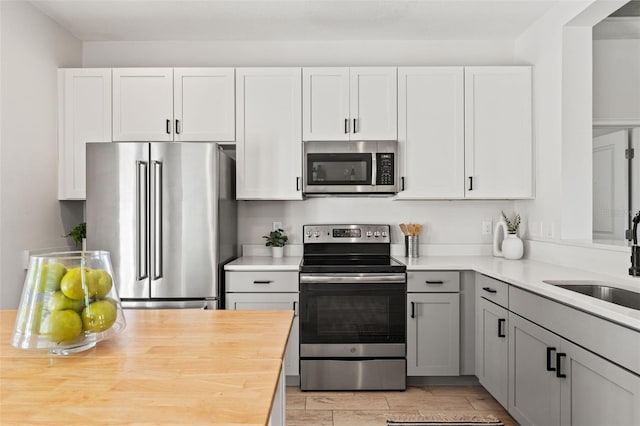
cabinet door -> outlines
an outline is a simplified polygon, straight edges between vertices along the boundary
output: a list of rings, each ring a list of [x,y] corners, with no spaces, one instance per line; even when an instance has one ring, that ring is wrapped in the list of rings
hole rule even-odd
[[[238,68],[236,72],[237,82],[236,92],[237,160],[236,166],[237,180],[237,199],[247,199],[297,200],[302,199],[301,184],[302,156],[301,68]]]
[[[393,67],[363,67],[363,68],[350,68],[350,94],[351,140],[397,140],[397,69]]]
[[[349,68],[326,68],[303,68],[303,140],[308,141],[349,140],[351,122],[349,112]]]
[[[401,199],[448,198],[464,198],[464,84],[462,67],[405,67],[398,69],[398,135],[401,172],[404,188],[397,196]]]
[[[407,338],[407,376],[459,376],[460,337],[459,293],[410,293],[406,296],[408,301]]]
[[[174,68],[174,141],[235,141],[235,99],[234,68]]]
[[[509,413],[522,425],[554,426],[560,424],[560,381],[556,376],[556,355],[560,350],[561,341],[560,337],[517,315],[509,313]]]
[[[568,426],[597,426],[601,425],[616,426],[640,425],[640,377],[602,358],[563,339],[562,344],[562,353],[566,354],[566,358],[561,360],[561,373],[567,376],[559,380],[562,384],[561,399],[562,424]]]
[[[59,125],[58,152],[59,156],[58,169],[58,200],[84,200],[86,196],[86,142],[111,142],[111,69],[95,69],[59,69]]]
[[[465,195],[468,198],[525,198],[533,196],[532,179],[532,107],[531,68],[527,66],[503,66],[499,67],[465,67],[465,175],[467,179]]]
[[[508,324],[508,311],[501,307],[490,302],[483,298],[478,298],[476,329],[476,374],[480,382],[503,407],[508,407]]]
[[[298,293],[226,293],[226,309],[231,310],[287,310],[292,309],[295,311],[295,315],[287,346],[284,363],[286,375],[295,376],[299,376],[299,327],[298,306],[299,298]]]
[[[113,141],[173,141],[173,72],[171,68],[124,68],[122,69],[113,69]]]

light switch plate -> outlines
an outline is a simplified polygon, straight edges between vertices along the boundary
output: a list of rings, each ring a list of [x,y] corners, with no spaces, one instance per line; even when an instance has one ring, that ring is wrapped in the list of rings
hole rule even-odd
[[[492,233],[492,222],[490,221],[483,221],[482,224],[482,235],[491,235]]]

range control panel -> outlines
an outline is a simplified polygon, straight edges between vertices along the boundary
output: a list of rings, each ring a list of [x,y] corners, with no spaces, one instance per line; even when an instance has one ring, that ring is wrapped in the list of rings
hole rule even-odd
[[[390,225],[303,225],[303,244],[314,243],[390,243]]]

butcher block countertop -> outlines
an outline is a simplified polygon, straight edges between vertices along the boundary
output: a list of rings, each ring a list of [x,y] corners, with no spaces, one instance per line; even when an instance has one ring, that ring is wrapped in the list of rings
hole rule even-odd
[[[188,424],[192,425],[209,424],[267,425],[279,378],[290,329],[293,321],[293,311],[146,310],[125,310],[127,325],[123,332],[89,350],[68,356],[58,356],[42,351],[15,349],[10,343],[17,311],[0,311],[0,424]]]

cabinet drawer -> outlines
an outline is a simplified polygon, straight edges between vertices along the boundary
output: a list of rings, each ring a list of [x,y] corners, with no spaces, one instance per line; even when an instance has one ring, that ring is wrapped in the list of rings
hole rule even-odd
[[[226,292],[298,292],[299,288],[297,272],[272,271],[256,271],[254,272],[226,272]]]
[[[509,285],[505,283],[483,275],[479,275],[478,286],[477,290],[480,296],[497,304],[506,308],[508,308],[508,291]]]
[[[407,292],[459,292],[460,286],[460,281],[459,272],[443,271],[407,271]]]

